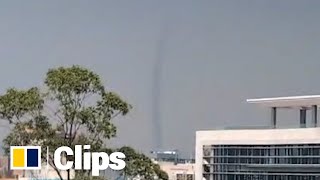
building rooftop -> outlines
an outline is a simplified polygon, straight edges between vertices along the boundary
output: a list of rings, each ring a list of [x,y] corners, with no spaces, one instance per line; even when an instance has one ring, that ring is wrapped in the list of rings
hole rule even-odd
[[[318,113],[317,115],[318,108],[320,104],[320,95],[307,95],[305,96],[295,96],[283,97],[265,98],[251,99],[247,99],[247,102],[250,103],[258,104],[263,106],[271,108],[271,122],[272,128],[276,128],[277,120],[277,109],[280,108],[295,108],[300,110],[300,127],[302,128],[306,128],[307,110],[311,110],[311,115],[312,125],[313,127],[317,127],[317,119]]]
[[[320,95],[307,95],[305,96],[293,96],[283,97],[263,98],[251,99],[247,99],[247,102],[250,103],[259,104],[268,107],[276,107],[285,108],[304,107],[310,107],[314,105],[320,105]]]

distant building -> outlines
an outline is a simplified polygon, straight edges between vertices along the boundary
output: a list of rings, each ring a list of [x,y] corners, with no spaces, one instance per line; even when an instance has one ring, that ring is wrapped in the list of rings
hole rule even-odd
[[[194,163],[194,161],[196,160],[192,159],[181,158],[179,154],[178,150],[171,150],[167,151],[152,151],[150,152],[154,155],[153,159],[158,162],[170,162],[178,164],[178,163],[181,164],[190,163]]]
[[[193,159],[187,159],[181,158],[179,157],[179,153],[176,149],[175,151],[152,151],[152,155],[153,153],[155,155],[154,159],[155,163],[159,164],[160,168],[168,174],[169,178],[169,180],[194,180],[194,169],[195,165]]]
[[[256,99],[248,100],[248,102],[260,104],[271,109],[271,128],[267,129],[251,129],[200,131],[196,132],[196,155],[195,180],[296,180],[320,180],[320,129],[317,122],[317,113],[320,102],[320,96],[299,96],[297,97],[288,97],[274,98]],[[277,125],[277,111],[279,108],[288,109],[298,109],[300,113],[300,128],[294,129],[276,129]],[[310,111],[312,127],[306,128],[307,111]]]
[[[157,162],[162,170],[166,172],[168,174],[169,178],[169,180],[194,180],[194,178],[195,170],[194,172],[195,164],[193,163],[188,163],[178,164],[171,162]]]
[[[178,159],[179,159],[179,155],[177,150],[171,151],[172,150],[168,151],[151,151],[152,154],[156,156],[153,159],[156,161],[158,161],[163,162],[161,161],[169,162],[173,162],[177,163]]]

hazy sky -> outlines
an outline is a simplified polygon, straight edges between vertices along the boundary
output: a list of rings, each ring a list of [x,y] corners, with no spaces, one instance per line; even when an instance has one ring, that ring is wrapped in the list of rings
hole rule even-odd
[[[194,149],[195,131],[203,129],[217,129],[229,126],[242,126],[269,125],[268,110],[244,103],[247,98],[291,95],[320,94],[320,0],[284,0],[248,1],[244,0],[224,1],[205,0],[201,1],[184,0],[104,1],[30,1],[0,1],[0,88],[1,94],[9,87],[25,88],[41,84],[48,68],[78,64],[90,68],[100,74],[110,90],[116,91],[135,107],[128,116],[115,122],[119,127],[118,138],[111,143],[118,145],[128,144],[146,152],[154,147],[152,132],[152,96],[153,68],[157,52],[157,42],[164,25],[168,25],[163,58],[163,66],[161,86],[161,119],[163,127],[164,149],[179,149],[186,154],[191,154]],[[282,126],[296,127],[298,123],[297,113],[291,113],[280,122]],[[2,132],[8,133],[8,128],[2,128]]]

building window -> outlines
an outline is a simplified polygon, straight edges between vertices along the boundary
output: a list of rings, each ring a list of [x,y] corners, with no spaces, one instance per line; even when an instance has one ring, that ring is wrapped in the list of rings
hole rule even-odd
[[[208,177],[209,179],[226,180],[230,179],[235,180],[253,179],[262,180],[302,180],[307,178],[308,180],[319,179],[320,175],[320,172],[311,174],[306,171],[300,171],[296,173],[296,175],[288,170],[284,169],[290,167],[285,165],[295,164],[301,166],[309,164],[320,164],[320,144],[305,144],[295,145],[285,144],[281,145],[227,145],[205,146],[209,148],[209,152],[212,152],[211,156],[204,159],[210,158],[210,162],[215,162],[211,165],[213,170],[209,172],[208,171],[204,172],[204,177]],[[283,164],[283,171],[275,171],[275,169]],[[264,165],[268,165],[268,168],[264,168]],[[272,171],[272,165],[276,166]]]
[[[194,175],[192,174],[177,174],[176,177],[177,180],[194,180]]]

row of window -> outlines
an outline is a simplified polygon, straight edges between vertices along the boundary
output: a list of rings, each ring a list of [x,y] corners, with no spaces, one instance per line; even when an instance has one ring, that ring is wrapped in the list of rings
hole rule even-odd
[[[298,148],[294,149],[290,148],[285,148],[281,149],[212,149],[208,149],[204,151],[204,156],[320,156],[320,148],[314,149],[316,148]]]
[[[232,175],[228,174],[230,175],[204,175],[204,178],[208,180],[213,178],[215,180],[320,180],[320,177],[318,176],[299,175]],[[213,176],[212,178],[210,177]]]
[[[265,146],[257,145],[243,145],[245,146],[224,145],[204,147],[203,151],[206,164],[203,167],[204,178],[208,176],[212,179],[217,180],[287,180],[320,180],[320,177],[306,173],[292,175],[271,175],[271,173],[265,172],[250,172],[245,168],[246,164],[320,164],[320,144],[311,144],[303,145],[263,145]]]
[[[205,148],[209,148],[211,147],[223,149],[224,148],[233,148],[237,149],[246,148],[265,149],[282,148],[320,148],[320,144],[287,144],[277,145],[273,144],[275,145],[204,145]]]
[[[260,158],[250,157],[214,157],[212,158],[205,158],[208,164],[219,164],[223,163],[238,164],[320,164],[320,158],[310,157],[276,157],[272,158],[268,157],[258,157]]]
[[[192,174],[177,174],[176,176],[176,180],[194,180],[194,175]]]
[[[224,164],[222,165],[217,165],[203,166],[203,172],[208,173],[214,173],[231,172],[254,172],[251,170],[249,170],[247,166],[243,165],[231,164]],[[299,168],[297,168],[297,171],[299,171]],[[253,171],[255,172],[257,172],[258,171]]]

